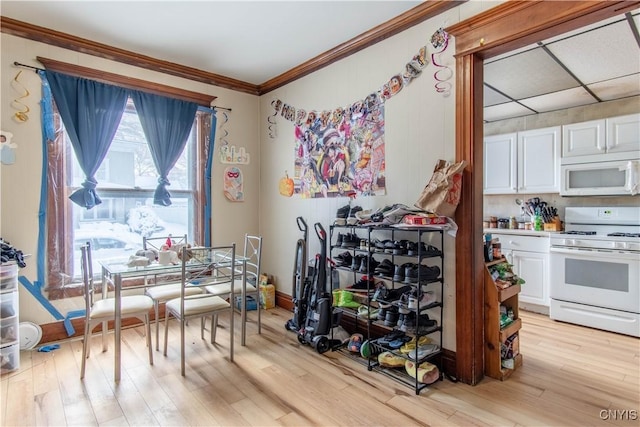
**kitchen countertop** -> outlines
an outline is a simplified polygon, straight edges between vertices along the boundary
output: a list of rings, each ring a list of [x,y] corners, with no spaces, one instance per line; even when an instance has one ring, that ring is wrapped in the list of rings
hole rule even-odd
[[[551,233],[556,233],[558,232],[543,231],[539,231],[519,229],[510,229],[488,228],[484,228],[483,231],[484,233],[499,234],[506,234],[515,235],[530,236],[549,237]]]

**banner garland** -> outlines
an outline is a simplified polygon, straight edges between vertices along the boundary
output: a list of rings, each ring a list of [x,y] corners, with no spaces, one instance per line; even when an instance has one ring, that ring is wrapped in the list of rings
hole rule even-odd
[[[269,136],[273,140],[277,135],[277,126],[276,117],[279,115],[289,121],[299,125],[306,124],[309,128],[319,123],[326,125],[329,119],[335,126],[339,125],[346,111],[356,108],[357,104],[364,101],[359,101],[343,108],[339,107],[331,111],[308,111],[304,110],[285,103],[278,98],[270,102],[274,109],[274,113],[267,117]],[[422,71],[428,64],[427,46],[422,46],[413,58],[406,64],[404,72],[395,75],[372,95],[378,96],[378,102],[384,102],[397,94],[417,77],[421,75]],[[449,35],[443,28],[439,28],[431,37],[431,43],[434,48],[439,50],[431,54],[431,60],[436,67],[443,68],[434,72],[434,77],[437,82],[435,86],[437,92],[448,95],[451,85],[448,81],[452,76],[453,72],[449,67],[438,62],[441,55],[448,47]]]
[[[431,43],[434,48],[439,50],[431,54],[432,64],[440,69],[435,71],[434,78],[436,81],[435,86],[437,93],[442,93],[445,97],[449,96],[452,85],[448,81],[453,75],[453,71],[447,66],[442,64],[439,60],[443,52],[448,48],[449,36],[443,28],[441,28],[432,35]]]
[[[398,93],[420,75],[429,62],[428,46],[422,46],[405,66],[403,71],[393,76],[378,89],[363,99],[346,106],[324,111],[299,109],[278,99],[272,100],[273,113],[267,117],[269,137],[274,140],[277,135],[277,115],[295,124],[296,158],[294,179],[295,183],[295,192],[305,198],[385,194],[384,127],[384,103]],[[453,75],[452,69],[440,63],[441,54],[448,48],[449,35],[441,27],[432,35],[430,42],[437,51],[431,54],[431,62],[439,69],[434,72],[435,90],[445,96],[450,95],[451,85],[448,81]]]

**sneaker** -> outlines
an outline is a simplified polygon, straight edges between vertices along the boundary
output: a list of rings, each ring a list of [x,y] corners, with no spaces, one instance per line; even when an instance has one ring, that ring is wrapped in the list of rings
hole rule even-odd
[[[412,263],[405,263],[401,265],[396,265],[395,268],[393,276],[393,280],[397,282],[403,282],[405,279],[405,272],[407,268],[413,265]]]
[[[336,215],[336,217],[334,223],[336,225],[346,225],[347,223],[347,216],[348,218],[350,208],[349,205],[345,205],[337,210]]]
[[[386,310],[385,322],[384,320],[384,325],[390,327],[396,327],[399,316],[398,312],[397,307],[391,306]]]
[[[418,256],[419,254],[424,255],[426,251],[426,246],[424,242],[408,242],[407,247],[407,255],[412,256]]]
[[[360,267],[358,271],[361,273],[369,274],[369,272],[374,272],[376,267],[379,265],[379,262],[372,257],[373,256],[369,257],[365,255],[362,259]]]
[[[360,254],[358,254],[352,257],[351,269],[355,271],[361,270],[360,269],[364,258],[365,259],[366,259],[366,255]]]
[[[373,297],[372,296],[372,301],[386,301],[389,293],[389,291],[384,282],[381,281],[376,283],[375,291]],[[382,304],[379,304],[380,307],[382,307]]]
[[[406,267],[405,270],[405,276],[404,283],[417,283],[419,278],[420,282],[433,280],[438,278],[440,274],[440,269],[436,266],[429,266],[422,264],[413,264]]]
[[[346,222],[349,225],[354,225],[358,224],[359,221],[357,217],[356,218],[356,213],[362,211],[362,207],[358,206],[354,206],[350,209]]]
[[[346,251],[345,251],[335,257],[336,263],[338,266],[343,267],[350,267],[352,263],[352,258],[353,258],[350,252]]]
[[[348,233],[343,236],[343,239],[341,247],[344,248],[350,249],[351,248],[355,248],[359,246],[360,240],[355,234],[351,233]]]
[[[416,360],[421,361],[430,355],[439,351],[440,347],[436,344],[430,343],[420,346],[415,349],[407,353],[407,356],[412,360]]]
[[[385,240],[381,241],[376,239],[374,244],[377,251],[384,252],[385,252],[386,244],[391,241],[389,240]]]
[[[375,283],[373,279],[374,278],[368,278],[367,276],[363,276],[360,280],[352,285],[352,286],[346,289],[363,290],[374,289],[375,287]]]
[[[395,269],[395,265],[389,260],[388,259],[384,259],[383,261],[378,264],[378,266],[376,266],[374,271],[376,275],[391,277],[394,273]]]
[[[336,245],[334,245],[338,247],[342,246],[344,237],[344,234],[340,233],[338,233],[337,239],[336,241]]]

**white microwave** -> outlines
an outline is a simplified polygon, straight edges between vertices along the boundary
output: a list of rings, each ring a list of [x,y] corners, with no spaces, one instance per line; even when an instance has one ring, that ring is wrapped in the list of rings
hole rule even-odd
[[[597,196],[634,195],[640,192],[639,172],[640,168],[640,160],[623,160],[568,164],[561,165],[561,183],[560,196]]]

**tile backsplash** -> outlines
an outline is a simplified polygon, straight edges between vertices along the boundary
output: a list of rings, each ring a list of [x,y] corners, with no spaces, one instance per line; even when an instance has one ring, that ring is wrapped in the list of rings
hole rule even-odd
[[[524,201],[534,197],[538,197],[542,200],[546,201],[548,205],[557,208],[560,219],[564,221],[564,208],[569,207],[589,207],[594,206],[598,207],[613,206],[636,206],[640,205],[640,195],[632,196],[582,197],[563,197],[558,194],[513,194],[509,195],[485,195],[483,198],[483,216],[486,220],[489,216],[503,217],[520,216],[522,211],[515,201],[518,198]]]

